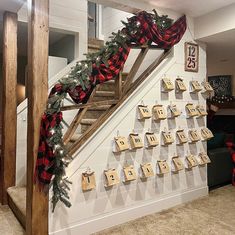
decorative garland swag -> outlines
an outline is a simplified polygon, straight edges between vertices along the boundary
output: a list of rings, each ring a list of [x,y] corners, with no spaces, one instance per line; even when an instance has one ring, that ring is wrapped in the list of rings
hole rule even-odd
[[[52,186],[52,196],[53,212],[58,201],[63,202],[67,207],[71,206],[68,193],[70,183],[65,176],[65,169],[71,160],[62,141],[63,118],[60,110],[63,101],[68,94],[75,103],[86,103],[93,89],[97,85],[116,78],[123,68],[128,56],[130,49],[132,43],[139,45],[155,43],[160,48],[165,49],[169,49],[179,42],[183,35],[186,29],[186,17],[182,16],[175,23],[165,15],[160,17],[154,9],[153,13],[148,13],[144,11],[140,12],[123,22],[124,28],[116,33],[112,33],[111,40],[105,43],[105,46],[97,53],[88,54],[86,60],[78,62],[68,75],[60,79],[58,83],[53,87],[49,95],[47,108],[42,117],[41,123],[39,148],[35,172],[35,180],[44,191],[48,192],[48,188]]]

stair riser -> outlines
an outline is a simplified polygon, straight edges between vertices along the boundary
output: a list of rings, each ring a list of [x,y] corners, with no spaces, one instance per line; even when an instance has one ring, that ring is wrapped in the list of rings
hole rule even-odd
[[[87,125],[81,124],[81,133],[83,133],[92,125]]]
[[[83,118],[86,119],[97,119],[106,111],[101,110],[101,111],[96,110],[94,111],[88,110],[84,116]]]
[[[113,100],[114,98],[115,97],[105,96],[95,96],[93,99],[93,101],[102,101]]]
[[[97,90],[100,91],[114,91],[115,86],[114,83],[103,83],[105,84],[101,84]]]
[[[88,53],[94,53],[99,52],[99,49],[93,48],[88,48]]]

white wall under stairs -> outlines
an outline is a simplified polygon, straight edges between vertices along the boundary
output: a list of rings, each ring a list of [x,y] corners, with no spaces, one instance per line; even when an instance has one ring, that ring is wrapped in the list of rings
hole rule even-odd
[[[22,186],[26,185],[26,153],[27,145],[26,147],[27,139],[27,108],[28,104],[27,103],[27,99],[25,99],[17,108],[17,134],[16,165],[16,185],[18,186]],[[78,60],[79,59],[75,59],[74,61],[67,65],[62,69],[61,65],[65,65],[67,60],[65,61],[64,62],[63,58],[59,58],[59,65],[57,62],[53,63],[54,59],[53,58],[49,59],[50,62],[49,65],[53,65],[53,70],[51,67],[51,71],[52,75],[56,70],[57,72],[55,76],[49,77],[49,88],[52,88],[55,83],[61,78],[70,72],[71,68],[75,65]],[[71,113],[65,112],[64,114],[64,118],[69,121],[72,119],[77,111],[76,110],[74,111],[69,112]],[[60,71],[58,72],[59,67]],[[56,66],[54,65],[57,64]]]
[[[84,235],[88,234],[152,213],[195,199],[208,193],[207,180],[207,167],[197,167],[190,171],[182,171],[177,174],[169,173],[163,177],[155,176],[145,181],[138,179],[126,185],[122,182],[118,185],[110,189],[104,187],[105,182],[103,172],[107,168],[115,168],[122,177],[122,168],[126,163],[133,164],[137,172],[139,171],[140,163],[151,162],[156,174],[156,162],[160,159],[166,159],[170,165],[171,157],[177,154],[184,158],[188,153],[197,154],[201,151],[206,149],[206,142],[201,142],[179,146],[173,144],[168,147],[157,146],[154,150],[141,149],[118,154],[112,153],[112,142],[118,131],[122,135],[127,137],[134,129],[144,140],[144,133],[150,129],[154,131],[160,140],[160,134],[165,128],[170,129],[175,133],[179,126],[186,131],[192,127],[199,128],[207,124],[205,119],[196,119],[188,120],[183,114],[175,120],[162,120],[160,125],[149,119],[144,122],[137,121],[137,106],[142,100],[151,107],[157,102],[166,106],[173,102],[182,110],[189,101],[195,104],[199,103],[205,105],[205,99],[201,94],[197,95],[192,95],[187,91],[180,97],[173,91],[168,94],[161,93],[160,88],[161,80],[165,75],[174,81],[178,76],[182,77],[189,88],[189,83],[193,78],[201,82],[206,78],[206,54],[204,45],[200,45],[199,54],[199,73],[184,72],[184,43],[187,41],[193,41],[193,25],[192,20],[188,19],[190,30],[187,30],[180,43],[175,46],[174,55],[164,60],[161,64],[148,78],[126,101],[119,109],[115,111],[112,115],[75,154],[75,158],[67,170],[68,177],[72,182],[71,191],[70,191],[72,207],[68,208],[59,203],[54,214],[50,212],[50,220],[49,224],[50,230],[50,234],[61,235],[67,234],[72,235],[80,234]],[[81,188],[81,175],[88,167],[95,171],[96,179],[96,189],[88,192],[83,192]]]

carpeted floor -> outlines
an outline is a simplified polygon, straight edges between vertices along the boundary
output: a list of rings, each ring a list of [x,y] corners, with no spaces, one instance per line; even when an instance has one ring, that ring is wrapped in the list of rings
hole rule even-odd
[[[129,222],[122,225],[118,226],[96,233],[96,235],[235,235],[235,187],[229,185],[210,192],[209,196],[205,197],[183,205],[178,206],[162,212],[143,217],[134,221]],[[7,206],[0,206],[0,235],[24,235],[24,231],[11,211]]]
[[[2,206],[0,203],[0,235],[23,235],[25,234],[24,231],[19,223],[15,217],[11,210],[8,206]]]
[[[210,195],[186,204],[181,205],[165,211],[140,218],[136,220],[96,233],[96,235],[235,235],[235,188],[230,185],[211,191]]]

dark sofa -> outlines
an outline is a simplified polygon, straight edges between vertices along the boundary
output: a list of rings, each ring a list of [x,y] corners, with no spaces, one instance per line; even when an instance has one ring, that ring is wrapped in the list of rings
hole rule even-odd
[[[226,184],[227,183],[231,183],[232,177],[232,168],[233,168],[231,156],[227,148],[225,147],[221,147],[223,148],[217,148],[208,150],[208,156],[210,157],[211,161],[211,162],[208,166],[208,184],[209,188],[211,188]]]

